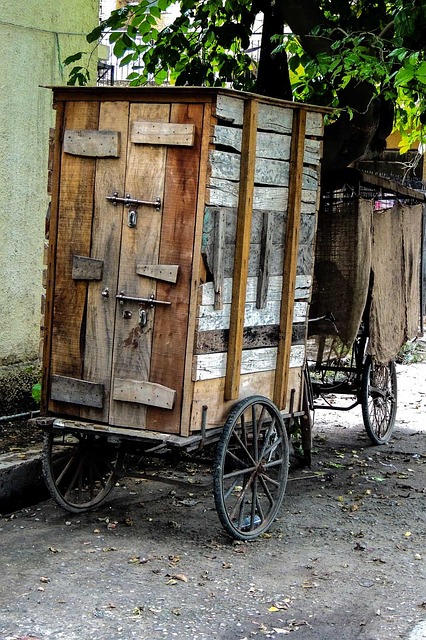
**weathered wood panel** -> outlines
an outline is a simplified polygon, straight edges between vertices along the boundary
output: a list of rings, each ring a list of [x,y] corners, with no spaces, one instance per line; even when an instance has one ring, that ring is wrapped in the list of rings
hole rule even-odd
[[[95,172],[95,159],[76,156],[62,152],[61,165],[61,183],[58,208],[58,238],[56,248],[56,258],[54,294],[54,314],[52,331],[51,374],[81,379],[83,372],[83,353],[81,349],[81,339],[85,330],[87,282],[82,280],[72,280],[73,255],[90,255]],[[99,113],[99,104],[91,102],[66,103],[64,127],[68,129],[94,129],[98,127]],[[79,416],[79,406],[66,405],[51,401],[48,410]]]
[[[303,178],[301,172],[303,161],[304,145],[306,130],[306,112],[300,109],[294,113],[290,165],[290,177],[288,201],[289,205],[285,243],[283,274],[283,283],[280,314],[280,337],[276,361],[276,370],[274,390],[274,401],[279,409],[283,409],[286,401],[287,393],[288,371],[292,361],[292,351],[296,348],[291,346],[291,329],[294,318],[295,306],[300,303],[294,303],[301,218],[301,199],[303,187]]]
[[[147,121],[145,122],[134,122],[132,126],[131,135],[131,142],[139,144],[165,145],[176,146],[194,146],[195,130],[194,124],[182,124],[173,122],[165,123],[155,123]]]
[[[223,179],[211,178],[208,185],[207,193],[206,204],[218,206],[231,207],[237,207],[238,203],[238,183]],[[282,211],[286,209],[288,205],[288,187],[277,187],[255,186],[254,190],[253,209],[263,210]],[[304,189],[302,192],[302,213],[315,213],[317,194],[316,190],[310,190]]]
[[[121,379],[115,378],[113,386],[113,399],[124,402],[132,402],[165,409],[172,410],[174,406],[176,397],[176,391],[159,384],[139,380]]]
[[[250,327],[244,327],[243,334],[243,349],[249,349],[273,346],[277,346],[279,338],[279,324],[274,325]],[[226,352],[228,348],[228,342],[229,330],[225,329],[217,329],[219,330],[205,331],[196,333],[196,342],[195,355],[210,353]],[[294,324],[292,330],[292,345],[304,344],[306,333],[306,323],[301,324]]]
[[[256,143],[258,115],[258,102],[254,100],[246,100],[244,106],[241,163],[239,163],[239,185],[237,221],[233,276],[232,301],[230,311],[228,354],[226,367],[225,400],[229,400],[238,397],[242,352],[246,282],[248,274],[248,258],[250,251],[250,239],[253,203]]]
[[[225,378],[211,380],[197,381],[194,386],[194,391],[191,416],[191,432],[200,431],[202,422],[203,407],[207,407],[206,422],[207,428],[216,428],[224,425],[229,413],[235,404],[235,400],[223,401]],[[239,399],[254,395],[260,395],[268,398],[272,398],[274,379],[274,371],[267,371],[253,374],[242,375],[240,381],[240,390]],[[286,410],[289,410],[291,393],[294,388],[294,408],[298,408],[300,404],[303,372],[301,368],[294,368],[289,371],[289,389]]]
[[[205,206],[203,226],[203,251],[206,251],[208,247],[214,243],[214,231],[215,218],[218,211],[223,212],[225,220],[225,244],[235,244],[236,232],[237,210],[234,208]],[[287,211],[264,211],[254,210],[252,217],[251,239],[250,240],[252,244],[260,243],[263,230],[264,216],[267,212],[271,220],[272,232],[272,240],[273,244],[284,244],[285,230],[287,218]],[[301,218],[300,241],[303,245],[313,243],[315,237],[316,223],[316,216],[313,214],[302,214]]]
[[[164,411],[150,407],[148,411],[148,425],[150,429],[176,433],[180,431],[185,361],[185,348],[187,337],[193,255],[193,247],[197,205],[201,136],[203,117],[203,104],[172,104],[170,118],[173,123],[192,124],[195,129],[195,139],[193,147],[168,147],[165,174],[164,204],[159,257],[160,264],[179,264],[179,285],[172,285],[159,281],[157,285],[157,298],[171,301],[171,307],[157,308],[154,326],[150,381],[176,389],[176,401],[173,410],[164,415]]]
[[[256,304],[257,308],[263,308],[266,306],[269,283],[270,275],[270,259],[272,248],[272,243],[273,229],[272,222],[273,222],[271,213],[266,211],[263,217],[263,226],[262,230],[259,263],[259,272],[256,299]]]
[[[149,278],[141,278],[135,272],[136,263],[156,264],[170,261],[158,261],[163,211],[157,211],[150,207],[139,208],[138,222],[136,228],[129,228],[124,218],[122,224],[122,237],[119,278],[117,291],[124,291],[125,295],[148,298],[157,292],[157,281]],[[153,327],[158,309],[147,309],[147,321],[144,327],[139,325],[138,307],[135,303],[126,302],[122,305],[117,305],[115,324],[113,378],[147,381],[150,375]],[[167,146],[137,145],[130,142],[128,146],[125,191],[135,197],[150,201],[158,197],[163,198]],[[146,406],[135,403],[111,400],[110,423],[120,426],[146,428]],[[130,107],[129,124],[138,121],[169,122],[170,104],[144,104],[132,103]],[[130,319],[125,319],[123,315],[126,310],[133,315]]]
[[[65,130],[64,137],[63,148],[65,153],[74,155],[90,157],[106,157],[117,158],[120,154],[120,132],[116,131],[94,130]]]
[[[91,407],[103,408],[104,400],[104,388],[103,384],[95,383],[83,380],[63,376],[53,375],[51,381],[51,396],[52,400],[75,405],[81,405]]]
[[[101,280],[103,273],[103,260],[96,259],[84,256],[73,256],[72,277],[73,280]]]
[[[193,365],[193,377],[195,381],[219,378],[225,376],[228,353],[224,352],[222,353],[214,353],[194,356]],[[276,369],[277,353],[277,347],[265,347],[256,349],[246,350],[242,350],[241,367],[241,374],[254,373]],[[290,354],[289,368],[303,367],[305,352],[305,345],[295,345],[291,347]]]
[[[309,298],[312,281],[312,276],[296,276],[295,300],[306,300]],[[274,276],[270,278],[267,296],[267,301],[274,300],[280,300],[282,293],[282,276]],[[214,288],[213,283],[208,282],[201,285],[201,296],[200,305],[214,305]],[[247,278],[246,299],[246,303],[251,302],[255,302],[257,293],[258,279],[254,277]],[[223,302],[228,305],[231,301],[232,293],[232,278],[225,278],[223,285]]]
[[[176,283],[177,281],[179,269],[179,265],[147,265],[139,261],[136,266],[136,272],[138,275],[147,277],[172,283]]]
[[[288,109],[282,106],[261,103],[259,107],[258,126],[259,130],[271,131],[290,135],[292,133],[293,115],[294,109],[289,105]],[[219,94],[217,98],[216,111],[217,118],[235,126],[241,126],[243,121],[243,112],[244,104],[242,99],[223,94]],[[306,136],[323,136],[323,114],[315,112],[308,112],[307,119]]]
[[[185,354],[184,379],[181,418],[181,428],[180,432],[182,436],[188,436],[190,432],[190,417],[192,404],[194,383],[192,379],[192,357],[194,349],[196,318],[196,312],[199,296],[199,283],[205,280],[205,268],[201,253],[204,205],[205,201],[205,191],[207,179],[208,151],[209,152],[212,111],[213,105],[205,103],[203,111],[203,117],[200,135],[199,168],[198,191],[197,195],[195,215],[193,255],[191,282],[189,292],[189,315]]]
[[[287,187],[289,180],[289,162],[275,159],[260,158],[256,158],[255,165],[255,182],[257,186],[264,185],[270,185],[274,187]],[[214,149],[210,152],[210,170],[212,179],[227,180],[238,182],[240,173],[240,161],[242,156],[238,154],[228,152]],[[303,169],[303,188],[306,190],[317,190],[318,186],[318,173],[316,168],[304,166]]]
[[[115,293],[117,293],[121,234],[124,212],[124,206],[115,206],[105,198],[117,189],[124,194],[127,148],[129,107],[127,103],[105,102],[101,104],[99,126],[106,129],[113,127],[120,132],[122,144],[122,153],[117,160],[98,159],[96,165],[96,176],[94,188],[95,199],[92,228],[92,240],[91,253],[92,259],[103,262],[102,280],[91,282],[88,288],[87,313],[85,339],[84,364],[83,378],[103,383],[105,392],[105,402],[102,409],[85,408],[80,415],[85,418],[107,423],[109,418],[111,373],[112,365],[114,327],[116,308]],[[108,299],[102,295],[102,291],[107,289],[109,293]]]
[[[245,304],[245,309],[243,317],[244,321],[244,326],[261,326],[279,323],[281,300],[272,300],[267,302],[264,308],[258,309],[255,302]],[[224,304],[222,309],[216,311],[213,306],[201,306],[199,309],[198,330],[204,331],[229,328],[231,312],[231,304]],[[294,302],[293,322],[305,322],[307,317],[308,303],[304,301]]]
[[[276,134],[269,132],[267,133],[259,131],[257,136],[256,155],[257,158],[270,158],[285,161],[289,160],[290,155],[291,135]],[[241,129],[228,126],[216,125],[213,130],[212,142],[219,148],[232,149],[241,153],[241,145],[242,131]],[[322,153],[322,140],[312,140],[307,138],[305,141],[304,164],[310,164],[318,167]]]

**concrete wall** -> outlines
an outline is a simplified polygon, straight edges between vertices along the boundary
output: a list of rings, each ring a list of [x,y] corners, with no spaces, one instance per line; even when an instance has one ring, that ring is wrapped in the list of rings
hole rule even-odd
[[[60,63],[70,54],[80,50],[89,50],[84,36],[97,24],[99,0],[15,0],[8,2],[1,0],[0,23],[0,57],[2,64],[0,79],[0,289],[0,366],[31,361],[37,358],[39,345],[40,306],[45,217],[48,205],[47,176],[49,129],[54,123],[51,92],[39,85],[65,84],[67,72]]]

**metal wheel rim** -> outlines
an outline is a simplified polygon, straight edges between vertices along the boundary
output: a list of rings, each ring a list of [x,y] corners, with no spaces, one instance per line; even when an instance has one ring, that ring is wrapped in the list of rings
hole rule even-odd
[[[43,472],[47,485],[52,496],[60,505],[69,510],[75,512],[85,511],[97,505],[105,499],[115,485],[116,475],[122,465],[122,455],[118,449],[108,444],[105,440],[92,435],[76,433],[67,433],[59,435],[50,432],[46,438],[43,465]]]
[[[248,540],[256,537],[267,530],[274,520],[283,499],[288,475],[288,448],[287,435],[281,415],[273,403],[266,399],[257,397],[242,403],[231,413],[225,426],[218,449],[218,461],[215,474],[215,499],[219,516],[224,527],[234,538]]]
[[[366,377],[364,382],[363,413],[365,427],[370,439],[376,444],[384,444],[388,442],[394,429],[396,413],[397,394],[395,364],[392,362],[386,365],[375,362],[369,357],[364,374]]]

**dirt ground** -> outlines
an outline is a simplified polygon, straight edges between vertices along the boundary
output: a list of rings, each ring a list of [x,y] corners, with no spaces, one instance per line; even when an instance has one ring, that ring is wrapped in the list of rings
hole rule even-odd
[[[97,511],[82,515],[67,514],[50,500],[1,518],[0,640],[58,640],[209,639],[238,640],[290,636],[296,640],[385,640],[426,638],[426,521],[425,515],[426,471],[426,363],[398,366],[399,396],[396,433],[390,445],[373,448],[364,434],[359,407],[349,413],[317,412],[315,446],[312,468],[292,470],[280,515],[270,532],[252,543],[234,543],[223,531],[215,512],[211,490],[199,483],[208,481],[208,465],[192,461],[181,463],[178,470],[188,483],[183,487],[138,480],[124,480]]]

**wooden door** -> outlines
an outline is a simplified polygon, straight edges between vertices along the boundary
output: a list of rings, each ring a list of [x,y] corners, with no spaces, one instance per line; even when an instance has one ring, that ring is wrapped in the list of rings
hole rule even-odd
[[[99,129],[104,154],[107,135],[118,141],[116,153],[104,157],[73,155],[65,144],[62,155],[60,189],[58,205],[58,234],[51,361],[51,386],[49,410],[113,425],[178,433],[180,424],[198,183],[200,145],[203,110],[202,104],[154,104],[111,102],[66,105],[64,140],[82,135],[81,130],[92,129],[90,146],[96,136],[92,130]]]

